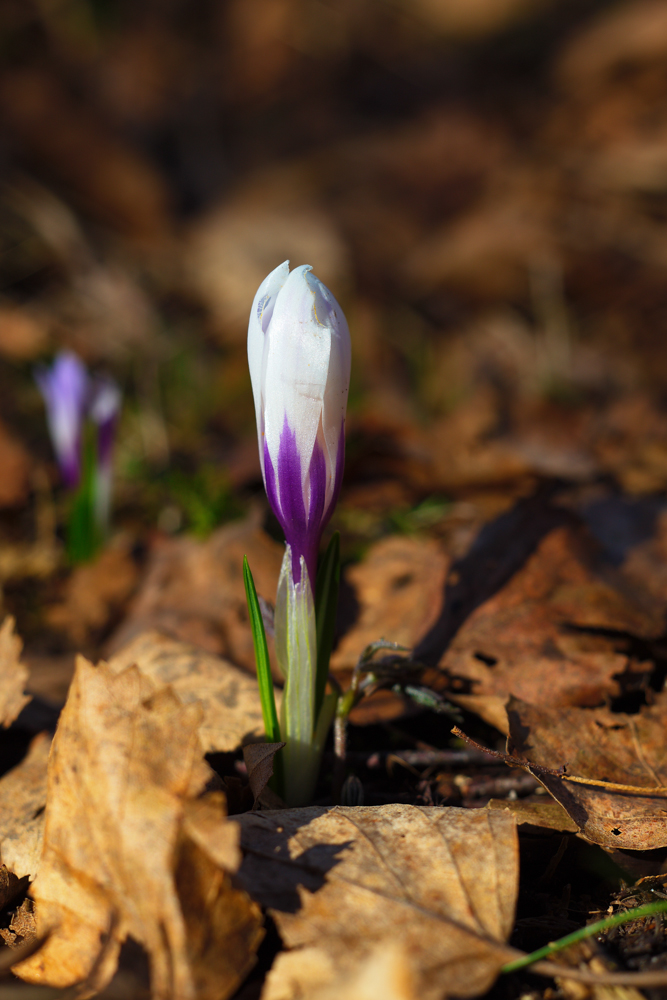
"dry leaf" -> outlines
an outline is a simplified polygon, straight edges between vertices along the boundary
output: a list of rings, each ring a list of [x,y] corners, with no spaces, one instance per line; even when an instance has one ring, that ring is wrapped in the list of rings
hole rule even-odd
[[[448,557],[437,540],[396,535],[385,538],[370,547],[363,561],[345,571],[347,579],[353,587],[361,609],[357,621],[351,630],[343,636],[332,657],[332,669],[337,673],[352,670],[365,647],[381,638],[385,638],[411,648],[433,623],[437,616],[449,562]]]
[[[254,673],[255,663],[251,631],[249,626],[242,572],[243,556],[247,555],[259,594],[272,600],[275,596],[283,549],[260,529],[261,513],[257,510],[248,519],[223,526],[202,543],[188,536],[164,540],[152,552],[144,582],[127,615],[110,644],[113,653],[141,633],[153,629],[199,646],[213,653],[225,656]]]
[[[96,668],[80,657],[53,743],[49,764],[43,859],[33,888],[38,934],[53,929],[42,950],[14,969],[21,978],[44,985],[67,986],[87,979],[84,996],[104,987],[115,971],[121,942],[130,935],[149,955],[153,996],[166,1000],[230,996],[251,964],[262,933],[260,912],[241,891],[232,887],[229,874],[239,860],[233,829],[225,820],[223,795],[215,792],[202,801],[192,801],[205,787],[211,772],[202,760],[198,729],[202,710],[196,705],[183,706],[169,688],[159,689],[134,666],[116,674],[104,663]]]
[[[362,976],[361,967],[375,949],[393,942],[399,934],[414,977],[416,994],[423,1000],[440,1000],[446,991],[465,998],[486,992],[509,953],[505,945],[513,924],[518,875],[516,824],[508,815],[451,808],[419,808],[402,804],[368,808],[309,808],[245,814],[235,818],[241,825],[245,858],[239,874],[250,895],[269,908],[285,944],[295,957],[280,961],[294,984],[292,996],[309,996],[313,983],[322,988],[334,985],[330,978]],[[282,1000],[286,995],[277,973],[263,995],[264,1000]],[[300,971],[300,958],[310,963]]]
[[[353,585],[360,608],[359,617],[353,628],[342,637],[331,659],[331,668],[346,688],[352,670],[364,649],[382,637],[411,648],[436,619],[449,561],[447,554],[436,540],[393,535],[378,542],[370,548],[364,560],[346,571],[347,580]],[[381,691],[362,701],[352,712],[352,721],[357,724],[368,724],[397,717],[405,712],[404,700],[388,691]]]
[[[31,466],[31,459],[21,442],[14,437],[1,422],[0,424],[0,507],[14,507],[25,504],[28,498],[30,485],[29,478]]]
[[[123,144],[112,130],[105,129],[102,118],[90,108],[74,102],[56,74],[26,66],[3,75],[0,90],[0,104],[8,130],[32,158],[48,165],[49,176],[57,176],[77,202],[101,221],[140,241],[146,242],[167,237],[169,224],[168,211],[169,193],[161,175],[139,152]]]
[[[483,37],[506,28],[514,22],[535,14],[536,10],[546,5],[547,0],[468,0],[463,5],[455,0],[418,0],[414,2],[402,1],[410,16],[423,20],[430,30],[454,38],[471,38]]]
[[[5,910],[19,894],[26,891],[29,883],[29,876],[24,876],[20,879],[3,864],[0,867],[0,909]]]
[[[276,743],[264,743],[247,745],[243,747],[243,755],[248,775],[248,781],[256,803],[262,794],[274,772],[274,759],[277,752],[286,745],[283,741]]]
[[[593,96],[606,78],[613,78],[623,66],[650,64],[657,60],[663,60],[667,51],[667,6],[663,0],[642,0],[642,2],[621,3],[610,8],[602,8],[599,14],[586,29],[575,33],[559,58],[556,70],[560,83],[580,98],[582,94]]]
[[[123,539],[120,544],[104,549],[93,562],[76,567],[67,580],[64,601],[47,609],[47,619],[50,625],[66,631],[74,646],[79,649],[106,628],[112,619],[122,611],[137,584],[139,574],[137,565],[131,556],[129,540]]]
[[[23,708],[30,700],[30,696],[23,693],[28,681],[28,670],[20,661],[23,642],[14,632],[15,622],[12,616],[7,616],[0,628],[0,720],[6,729],[18,716]]]
[[[351,973],[346,974],[337,969],[327,951],[317,946],[279,953],[268,974],[262,994],[262,1000],[322,1000],[380,1000],[417,1000],[411,964],[401,941],[380,943]]]
[[[225,340],[245,338],[248,307],[260,282],[276,265],[277,259],[316,260],[318,273],[330,287],[341,288],[346,267],[346,252],[340,238],[326,212],[319,207],[312,188],[312,177],[300,165],[295,168],[280,166],[262,172],[246,181],[241,189],[226,198],[222,205],[213,209],[196,222],[190,234],[186,251],[186,265],[190,283],[209,308],[216,326]],[[262,14],[258,12],[247,22],[252,37],[255,41]],[[242,8],[248,12],[248,0],[242,0]]]
[[[19,906],[14,909],[8,926],[0,929],[0,936],[9,948],[16,949],[28,944],[32,946],[32,951],[36,951],[39,944],[37,937],[33,903],[30,897],[25,897]]]
[[[576,833],[579,827],[569,816],[565,809],[557,802],[545,796],[543,801],[528,801],[521,799],[512,800],[506,799],[490,799],[485,808],[493,810],[501,810],[509,812],[519,825],[528,825],[565,832]]]
[[[644,850],[667,846],[667,747],[664,740],[667,723],[667,696],[662,694],[654,706],[644,707],[636,716],[612,712],[608,708],[584,709],[533,706],[514,698],[510,699],[507,709],[510,729],[509,748],[511,753],[529,763],[556,770],[565,767],[566,773],[562,776],[533,769],[533,773],[564,808],[586,838],[606,848]]]
[[[0,311],[0,354],[13,360],[33,360],[39,355],[44,353],[48,344],[48,325],[44,318],[27,310],[15,307],[1,306]]]
[[[621,694],[618,676],[645,672],[645,668],[617,650],[618,641],[596,631],[605,629],[647,636],[660,628],[655,616],[641,610],[595,573],[589,538],[580,528],[562,525],[549,531],[516,574],[469,615],[455,635],[439,665],[449,679],[448,696],[506,733],[507,729],[505,702],[511,693],[535,705],[566,706],[594,705]],[[483,552],[476,563],[474,550],[461,564],[459,576],[470,573],[469,583],[480,578],[480,586],[485,586]],[[455,589],[465,587],[465,581],[458,579],[446,601],[453,605],[457,597]]]
[[[47,786],[47,764],[51,742],[50,736],[46,733],[41,733],[33,739],[27,754],[23,761],[0,779],[0,858],[19,877],[28,875],[34,878],[37,873],[41,859]]]
[[[140,636],[110,659],[109,669],[117,674],[134,664],[159,687],[169,684],[183,705],[195,703],[201,704],[203,715],[198,729],[204,752],[227,752],[236,750],[244,741],[262,738],[264,730],[257,680],[227,661],[188,644],[171,639],[157,633],[150,632]],[[276,702],[280,704],[280,692],[275,691]]]
[[[462,489],[498,487],[506,491],[508,482],[526,483],[534,473],[534,466],[515,446],[495,433],[499,420],[501,402],[497,392],[488,387],[476,389],[468,400],[461,403],[454,412],[434,422],[426,434],[425,445],[431,458],[432,475],[439,490],[451,493]]]

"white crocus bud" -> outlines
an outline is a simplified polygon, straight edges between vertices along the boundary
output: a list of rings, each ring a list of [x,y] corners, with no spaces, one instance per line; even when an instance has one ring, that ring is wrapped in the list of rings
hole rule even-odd
[[[344,458],[344,430],[351,361],[349,330],[343,312],[330,291],[312,273],[311,266],[303,265],[290,272],[287,261],[272,271],[260,286],[252,306],[248,337],[248,358],[257,418],[260,458],[267,495],[292,551],[294,581],[300,581],[302,555],[314,588],[317,551],[322,532],[333,511],[341,484]]]
[[[340,488],[344,461],[344,430],[351,361],[350,337],[345,317],[331,292],[313,275],[310,266],[300,266],[290,273],[287,261],[275,269],[260,285],[252,306],[248,336],[248,358],[256,411],[261,466],[268,500],[285,533],[287,546],[279,581],[274,620],[277,659],[286,680],[282,708],[281,734],[286,743],[283,753],[286,799],[289,805],[303,805],[311,800],[318,772],[321,748],[315,742],[315,679],[317,663],[317,643],[314,598],[317,552],[322,533],[333,511]]]

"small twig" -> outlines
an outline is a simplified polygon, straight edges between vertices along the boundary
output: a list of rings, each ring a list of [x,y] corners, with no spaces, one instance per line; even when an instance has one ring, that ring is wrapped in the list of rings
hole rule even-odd
[[[540,773],[552,775],[561,778],[567,777],[562,769],[557,770],[533,763],[529,761],[486,748],[461,731],[458,727],[454,726],[450,731],[452,734],[457,736],[479,751],[501,760],[510,766],[515,766],[531,772],[535,771]]]
[[[530,966],[554,953],[580,941],[626,922],[643,917],[667,911],[667,900],[645,904],[639,907],[609,916],[579,929],[529,954],[523,956],[503,966],[500,972],[509,973]],[[540,963],[545,967],[549,967],[550,963]],[[560,972],[556,975],[566,974]],[[667,980],[667,972],[664,974]]]
[[[458,767],[468,765],[476,765],[497,766],[503,763],[498,761],[492,755],[472,749],[452,750],[447,749],[435,750],[361,751],[347,751],[347,759],[350,764],[367,768],[371,770],[383,767],[389,758],[398,759],[415,767]]]

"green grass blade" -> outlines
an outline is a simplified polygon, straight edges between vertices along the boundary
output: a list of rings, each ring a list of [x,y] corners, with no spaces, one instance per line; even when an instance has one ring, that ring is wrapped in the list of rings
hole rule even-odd
[[[252,574],[246,556],[244,556],[243,565],[243,574],[255,654],[259,692],[266,737],[268,742],[281,742],[280,729],[275,704],[273,683],[270,668],[267,644],[263,621]]]
[[[340,532],[335,532],[330,541],[317,573],[316,594],[317,661],[315,691],[315,720],[319,717],[325,691],[329,669],[329,662],[333,645],[337,610],[340,579]]]
[[[581,928],[535,951],[505,965],[501,968],[501,973],[511,973],[530,965],[588,937],[595,936],[603,931],[638,918],[667,911],[667,901],[660,901],[645,904],[633,909],[617,913]]]

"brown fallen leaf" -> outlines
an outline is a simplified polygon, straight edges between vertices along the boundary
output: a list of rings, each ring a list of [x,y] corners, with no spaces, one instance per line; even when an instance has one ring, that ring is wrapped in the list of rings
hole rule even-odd
[[[203,543],[187,536],[161,541],[152,552],[144,581],[125,618],[108,646],[112,654],[144,631],[154,630],[197,645],[210,652],[225,656],[254,674],[255,662],[251,631],[249,626],[242,572],[243,556],[247,555],[258,593],[270,600],[274,600],[282,557],[282,548],[260,529],[262,513],[258,508],[246,520],[222,526]]]
[[[373,545],[362,562],[349,568],[345,575],[354,588],[360,607],[359,617],[353,628],[343,636],[331,659],[331,668],[346,688],[354,666],[365,648],[382,637],[411,648],[436,619],[449,562],[447,554],[437,540],[402,536],[390,536]],[[405,711],[403,701],[388,691],[382,691],[359,704],[352,713],[352,722],[363,724],[394,718]]]
[[[46,351],[48,344],[48,324],[45,318],[27,310],[16,307],[1,306],[0,311],[0,355],[13,360],[33,360],[38,356]]]
[[[22,443],[0,422],[0,507],[14,507],[26,503],[30,487],[30,479],[31,459]]]
[[[464,620],[438,665],[446,680],[448,698],[477,713],[501,731],[507,732],[506,700],[511,693],[532,704],[558,707],[599,705],[605,698],[621,695],[619,676],[645,673],[645,667],[618,650],[618,641],[598,630],[609,630],[643,636],[660,633],[659,617],[635,605],[596,572],[590,539],[580,526],[564,524],[548,531],[518,571]],[[474,550],[461,564],[459,576],[469,573],[471,582],[484,570],[483,552],[476,569]],[[444,603],[453,603],[466,581],[457,579]]]
[[[196,705],[183,706],[169,688],[158,689],[135,665],[115,674],[105,663],[95,667],[80,656],[49,759],[43,858],[33,889],[38,935],[52,931],[42,949],[13,970],[28,982],[62,987],[84,982],[84,997],[104,987],[115,972],[121,943],[130,935],[149,955],[152,995],[169,1000],[230,996],[252,963],[262,934],[260,910],[229,880],[239,861],[236,829],[225,820],[224,797],[216,792],[199,799],[211,773],[202,759],[198,730],[202,709]]]
[[[411,964],[401,941],[380,943],[350,974],[341,973],[325,949],[315,946],[279,953],[268,974],[262,994],[262,1000],[292,1000],[296,996],[303,1000],[363,1000],[417,1000]]]
[[[448,557],[437,540],[396,535],[383,539],[372,546],[362,562],[347,569],[347,578],[354,588],[360,607],[359,617],[354,627],[343,636],[332,657],[331,666],[337,674],[353,670],[360,655],[367,646],[381,638],[385,638],[411,648],[437,617],[449,562]]]
[[[527,801],[520,799],[513,800],[505,799],[490,799],[486,807],[491,810],[501,810],[509,812],[519,825],[530,825],[564,832],[577,833],[579,828],[559,803],[545,796],[543,801]]]
[[[264,727],[258,688],[256,679],[227,661],[184,642],[180,642],[155,632],[150,632],[140,636],[113,656],[109,663],[109,669],[115,673],[120,673],[133,664],[137,664],[142,673],[160,687],[168,684],[184,705],[201,704],[202,712],[199,733],[204,752],[227,752],[236,750],[244,741],[261,739]],[[275,690],[276,702],[280,704],[280,692]]]
[[[46,617],[50,625],[66,632],[75,647],[80,648],[102,632],[126,604],[137,584],[139,572],[130,552],[131,543],[129,539],[121,539],[118,544],[105,548],[93,562],[76,567],[68,578],[63,602],[48,607]]]
[[[4,864],[19,877],[27,875],[34,878],[38,871],[42,848],[47,780],[47,764],[51,741],[48,733],[40,733],[32,740],[27,754],[23,761],[0,778],[0,856]]]
[[[606,848],[644,850],[667,846],[667,747],[664,736],[667,725],[667,696],[660,694],[654,705],[644,707],[635,716],[612,712],[606,708],[587,709],[534,706],[512,697],[507,706],[510,734],[507,747],[514,757],[523,759],[541,783],[564,808],[587,839]],[[562,767],[566,768],[562,777],[552,772]]]
[[[347,977],[361,976],[362,965],[377,948],[391,944],[399,934],[418,996],[424,1000],[440,1000],[445,992],[468,998],[486,991],[509,953],[505,944],[513,924],[518,874],[516,823],[505,814],[449,808],[420,808],[403,805],[327,809],[316,807],[245,814],[236,818],[241,827],[245,857],[238,876],[251,895],[269,909],[289,952],[267,985],[265,1000],[297,996],[315,997],[314,988],[334,987]],[[293,983],[292,993],[285,993],[285,980]]]
[[[30,696],[23,693],[28,681],[28,669],[21,663],[20,656],[23,646],[23,642],[15,632],[15,619],[8,615],[0,628],[0,720],[6,729],[18,716],[23,708],[30,700]]]
[[[0,868],[0,908],[5,911],[14,910],[8,923],[0,928],[0,937],[6,945],[14,948],[35,937],[35,928],[32,901],[24,896],[29,888],[30,876],[26,875],[20,879],[3,864]]]
[[[243,747],[243,755],[248,774],[248,781],[254,797],[255,805],[262,794],[274,772],[274,759],[277,752],[285,746],[284,742],[268,743],[250,744]]]
[[[161,175],[144,156],[121,142],[91,105],[74,102],[56,74],[26,66],[3,76],[0,86],[0,104],[8,130],[23,147],[28,157],[48,165],[49,173],[58,177],[78,203],[102,222],[145,244],[169,236],[169,193]]]
[[[291,167],[282,165],[269,167],[246,179],[238,190],[227,194],[222,204],[208,211],[191,229],[185,249],[184,262],[189,283],[209,309],[216,330],[224,341],[245,339],[248,305],[264,276],[274,267],[276,259],[316,260],[323,281],[339,289],[346,279],[346,249],[329,216],[317,203],[317,194],[312,189],[312,173],[300,164]],[[263,15],[259,11],[246,22],[252,38],[257,39],[256,25]],[[242,0],[242,8],[248,11],[247,0]],[[248,60],[243,61],[247,72]]]
[[[667,51],[667,7],[662,0],[641,0],[641,2],[623,3],[611,8],[602,8],[599,13],[584,29],[575,33],[560,55],[556,65],[556,73],[559,83],[581,100],[582,93],[592,98],[604,82],[618,73],[619,67],[644,63],[651,64],[654,60],[664,58]]]
[[[27,944],[32,946],[32,950],[36,951],[39,943],[36,933],[36,928],[33,901],[27,896],[14,910],[7,926],[0,929],[0,935],[6,945],[13,949],[18,949]],[[26,883],[29,878],[25,876]]]

